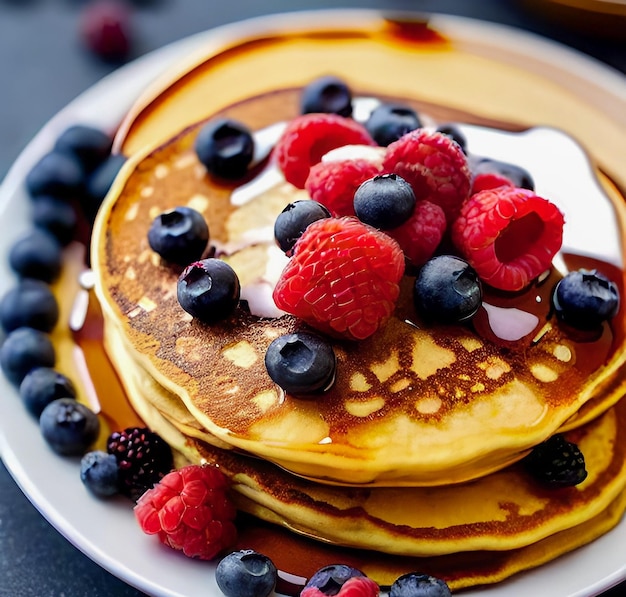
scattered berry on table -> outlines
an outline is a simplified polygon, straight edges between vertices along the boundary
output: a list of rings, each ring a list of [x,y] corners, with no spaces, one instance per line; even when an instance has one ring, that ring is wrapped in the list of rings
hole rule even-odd
[[[407,133],[421,127],[422,125],[418,115],[411,107],[405,105],[388,103],[382,103],[373,110],[365,124],[368,131],[377,144],[385,147],[397,140]]]
[[[467,140],[465,136],[462,132],[457,124],[453,123],[442,123],[437,126],[435,130],[446,135],[456,142],[464,153],[467,154]]]
[[[173,469],[173,455],[170,446],[157,434],[144,427],[132,427],[111,433],[106,442],[106,451],[115,457],[118,467],[119,491],[135,501],[147,490],[150,489]]]
[[[331,75],[326,75],[318,78],[309,83],[302,91],[300,102],[300,110],[301,114],[314,113],[334,113],[349,118],[352,114],[352,92],[348,85],[341,79]]]
[[[274,226],[274,236],[277,243],[281,250],[289,255],[295,243],[304,232],[307,226],[313,222],[323,218],[330,217],[331,213],[325,206],[315,201],[309,200],[300,200],[288,204],[277,217]]]
[[[74,199],[82,193],[84,188],[84,172],[78,159],[73,155],[58,151],[51,151],[40,158],[27,174],[25,182],[28,193],[33,197],[45,195],[67,200]]]
[[[71,155],[78,159],[85,173],[90,173],[108,158],[111,152],[113,140],[111,136],[104,131],[96,127],[83,124],[75,124],[64,130],[57,139],[54,146],[54,150],[62,153],[66,153]]]
[[[354,208],[354,195],[359,186],[367,180],[380,173],[380,164],[366,159],[353,159],[322,161],[312,166],[305,182],[305,188],[311,198],[325,206],[333,216],[346,216],[355,215]]]
[[[72,204],[64,200],[49,196],[38,196],[32,200],[32,217],[33,223],[37,228],[41,229],[50,234],[56,239],[61,246],[65,246],[71,242],[75,237],[78,223],[78,218],[76,210]]]
[[[293,253],[274,289],[273,297],[277,307],[298,317],[316,329],[333,336],[362,341],[377,331],[386,321],[394,310],[399,293],[399,284],[404,272],[404,256],[398,244],[386,234],[362,223],[355,218],[324,218],[310,224],[294,247]]]
[[[534,181],[530,173],[522,167],[517,165],[489,158],[480,158],[472,157],[470,160],[471,173],[475,176],[482,174],[490,174],[499,175],[510,181],[513,186],[530,190],[534,190]]]
[[[133,36],[131,12],[126,4],[118,0],[96,0],[85,5],[82,10],[79,21],[79,36],[82,43],[90,52],[107,62],[118,63],[125,61],[130,54]]]
[[[150,535],[156,535],[162,543],[174,549],[182,551],[186,556],[207,560],[212,560],[225,550],[233,546],[236,539],[236,529],[234,522],[236,511],[228,496],[228,481],[222,472],[214,466],[189,465],[169,473],[156,485],[141,496],[134,509],[136,517],[143,531]]]
[[[212,323],[224,319],[230,315],[238,305],[240,297],[240,284],[237,275],[230,265],[219,259],[209,258],[191,263],[185,268],[178,279],[177,288],[177,297],[182,308],[196,318],[207,323]]]
[[[62,264],[62,248],[58,241],[50,233],[37,228],[28,231],[18,238],[9,249],[9,263],[14,272],[23,278],[29,278],[38,279],[48,283],[55,281],[61,272]]]
[[[423,200],[417,202],[412,214],[408,220],[398,227],[386,231],[386,233],[396,240],[402,249],[409,265],[414,266],[420,266],[433,256],[441,243],[447,228],[447,223],[444,211],[441,207],[428,201]]]
[[[276,567],[267,556],[252,550],[234,551],[227,555],[219,562],[215,571],[215,579],[222,593],[227,597],[268,597],[274,590],[278,576]]]
[[[334,351],[330,343],[316,334],[300,331],[280,336],[271,342],[265,356],[265,363],[268,373],[274,382],[286,391],[293,394],[306,394],[324,391],[331,386],[335,378],[336,358]]]
[[[350,579],[356,577],[365,577],[364,573],[353,567],[342,564],[333,564],[324,567],[316,571],[306,583],[304,590],[311,589],[318,589],[324,595],[336,595],[344,584]]]
[[[504,291],[520,291],[550,267],[553,257],[561,247],[564,221],[563,215],[554,204],[528,190],[514,187],[500,187],[475,194],[462,206],[460,214],[451,227],[452,241],[461,254],[475,269],[484,283]]]
[[[569,273],[559,281],[552,296],[552,302],[557,318],[571,326],[580,329],[592,329],[613,318],[617,314],[620,304],[620,297],[617,285],[604,275],[596,270],[590,270],[580,269]]]
[[[45,332],[51,332],[57,324],[59,317],[59,307],[56,299],[48,284],[40,280],[27,278],[23,278],[13,287],[4,294],[0,300],[0,324],[5,332],[9,332],[20,327],[30,327]]]
[[[445,134],[438,132],[430,132],[424,129],[418,129],[408,133],[388,146],[383,164],[383,171],[396,173],[412,185],[417,200],[427,200],[442,207],[449,222],[455,218],[461,206],[469,195],[471,184],[471,176],[465,155],[457,143]]]
[[[99,497],[109,497],[118,493],[119,489],[118,472],[118,465],[115,456],[99,450],[95,450],[85,454],[81,459],[80,470],[80,477],[85,487],[95,495]]]
[[[555,434],[542,443],[534,447],[529,455],[524,458],[523,463],[532,477],[547,487],[554,488],[573,487],[583,482],[587,476],[586,467],[584,457],[577,445],[566,440],[562,434]]]
[[[249,129],[243,124],[231,119],[219,118],[207,122],[198,132],[195,142],[195,149],[198,159],[205,167],[209,173],[216,177],[233,180],[241,178],[246,174],[254,156],[254,139]]]
[[[286,180],[298,188],[303,189],[311,167],[321,161],[322,157],[331,150],[346,145],[376,145],[363,125],[351,119],[334,114],[314,113],[300,116],[290,121],[274,149],[275,160]]]
[[[46,406],[42,412],[39,421],[40,428],[42,435],[50,447],[58,454],[70,456],[76,456],[83,455],[86,451],[97,439],[100,428],[99,417],[85,405],[72,398],[59,398]]]
[[[61,398],[76,398],[77,394],[74,384],[68,377],[56,370],[50,367],[38,367],[29,371],[22,381],[19,387],[19,391],[20,397],[28,411],[38,418],[45,407],[54,400]]]
[[[150,247],[166,261],[181,265],[186,265],[201,258],[207,246],[209,238],[209,229],[205,219],[201,213],[189,207],[181,206],[172,209],[159,215],[154,219],[148,232],[148,239]]]
[[[451,592],[446,582],[441,579],[426,574],[412,573],[408,573],[395,580],[390,589],[389,597],[451,597]]]
[[[353,201],[355,214],[363,222],[378,229],[385,230],[398,227],[410,218],[416,205],[416,199],[411,185],[398,175],[393,173],[377,175],[361,184],[355,192]]]
[[[439,255],[426,262],[417,275],[414,285],[414,300],[416,311],[427,321],[443,323],[452,323],[464,321],[474,316],[482,303],[482,287],[476,271],[464,260],[452,255]]]
[[[48,334],[32,328],[24,327],[12,331],[6,337],[0,349],[0,365],[5,375],[12,383],[19,385],[30,371],[36,367],[54,367],[56,360],[55,350]]]
[[[86,192],[83,199],[83,209],[89,220],[93,220],[99,207],[109,191],[115,179],[126,162],[127,158],[121,154],[111,154],[108,158],[103,161],[88,177],[86,181]]]

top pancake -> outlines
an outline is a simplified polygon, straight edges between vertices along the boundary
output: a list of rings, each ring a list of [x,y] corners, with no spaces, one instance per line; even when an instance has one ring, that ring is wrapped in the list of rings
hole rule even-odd
[[[559,275],[555,270],[543,283],[516,297],[486,296],[487,301],[500,307],[530,310],[539,316],[539,324],[518,343],[495,343],[484,325],[484,314],[477,319],[476,329],[468,326],[425,327],[418,320],[411,306],[410,281],[407,277],[396,313],[382,330],[362,343],[333,342],[338,357],[337,380],[325,395],[304,399],[286,394],[271,381],[264,367],[265,349],[274,338],[303,326],[291,316],[261,320],[249,313],[243,304],[230,319],[211,326],[193,320],[177,305],[176,282],[181,269],[167,265],[148,247],[147,231],[155,215],[179,205],[188,205],[203,213],[209,224],[212,243],[232,254],[227,257],[248,288],[251,284],[266,288],[268,257],[276,250],[270,232],[275,216],[295,195],[291,186],[282,182],[241,205],[230,204],[231,187],[210,179],[192,149],[199,125],[191,127],[157,149],[132,157],[103,205],[94,228],[92,260],[106,324],[119,327],[141,365],[165,388],[177,395],[206,430],[222,442],[270,460],[298,474],[332,482],[422,485],[456,482],[484,474],[517,459],[523,451],[545,439],[593,399],[608,407],[622,395],[620,372],[624,362],[623,310],[618,314],[613,327],[606,326],[601,338],[592,342],[569,337],[548,315],[550,292]],[[262,95],[232,106],[224,112],[256,130],[295,114],[297,91],[288,90]],[[608,265],[608,272],[623,288],[623,273]],[[603,266],[573,255],[576,265]]]

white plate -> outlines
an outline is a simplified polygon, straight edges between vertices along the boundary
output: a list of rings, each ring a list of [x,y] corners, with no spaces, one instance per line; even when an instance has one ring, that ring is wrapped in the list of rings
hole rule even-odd
[[[37,425],[22,406],[14,388],[0,377],[0,451],[6,465],[24,492],[38,509],[69,541],[110,572],[146,593],[161,597],[187,597],[191,595],[222,596],[214,580],[213,565],[188,559],[162,546],[139,531],[127,500],[101,501],[91,497],[80,483],[77,460],[60,458],[50,451],[40,436]],[[5,255],[13,241],[29,224],[29,200],[23,188],[24,176],[40,156],[49,150],[56,136],[70,123],[85,122],[108,128],[114,127],[135,98],[153,78],[200,44],[238,36],[244,31],[261,30],[275,26],[277,19],[283,25],[293,18],[302,23],[318,18],[313,14],[300,14],[294,17],[265,17],[227,26],[189,38],[155,52],[120,69],[80,96],[48,123],[18,158],[0,187],[0,253]],[[544,595],[552,597],[594,596],[626,578],[626,561],[623,550],[626,540],[626,521],[619,526],[591,544],[546,565],[489,588],[464,592],[467,596],[480,594],[492,597],[509,597],[521,595]],[[454,39],[481,40],[483,44],[492,44],[494,50],[505,47],[510,55],[541,67],[568,73],[571,80],[593,82],[593,87],[606,95],[607,101],[624,103],[626,84],[619,74],[584,56],[531,35],[507,28],[454,17],[437,17],[432,20],[436,29]],[[4,293],[15,281],[4,258],[0,263],[0,293]]]

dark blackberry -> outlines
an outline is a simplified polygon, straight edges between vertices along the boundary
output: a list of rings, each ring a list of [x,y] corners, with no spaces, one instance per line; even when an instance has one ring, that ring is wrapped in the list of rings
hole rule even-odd
[[[158,435],[146,428],[132,427],[119,431],[113,432],[107,440],[107,453],[115,455],[119,469],[119,480],[120,492],[136,501],[146,490],[151,488],[173,469],[173,457],[171,449],[167,443]]]
[[[536,446],[523,461],[529,474],[544,485],[551,488],[572,487],[583,482],[587,476],[584,457],[577,445],[566,440],[562,434],[555,434],[547,440]]]

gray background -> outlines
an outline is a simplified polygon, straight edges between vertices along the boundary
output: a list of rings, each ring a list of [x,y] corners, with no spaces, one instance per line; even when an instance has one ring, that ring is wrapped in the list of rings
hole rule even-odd
[[[72,99],[116,67],[102,62],[82,50],[77,31],[78,16],[88,0],[0,0],[0,178],[4,176],[13,160],[47,120]],[[622,72],[626,72],[626,33],[622,33],[621,40],[562,27],[527,8],[524,2],[509,0],[371,1],[226,0],[127,0],[133,7],[134,44],[133,55],[137,56],[193,33],[226,23],[258,15],[291,10],[346,7],[411,9],[467,16],[514,26],[543,35],[582,51]],[[75,549],[48,524],[22,494],[0,461],[0,597],[20,597],[137,596],[142,594],[111,576]],[[624,587],[610,593],[612,597],[626,594]]]

